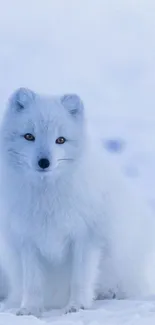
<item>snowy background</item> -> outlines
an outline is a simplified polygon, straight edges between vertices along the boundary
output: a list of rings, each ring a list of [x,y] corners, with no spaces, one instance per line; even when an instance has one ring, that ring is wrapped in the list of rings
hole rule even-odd
[[[155,0],[35,0],[0,0],[0,101],[1,113],[4,109],[6,101],[11,92],[18,87],[25,86],[39,92],[55,94],[70,92],[75,92],[81,95],[85,103],[87,118],[103,140],[103,150],[107,150],[112,159],[119,159],[124,173],[128,177],[132,177],[134,181],[140,182],[140,188],[144,188],[147,201],[155,210],[155,88]],[[106,301],[95,306],[96,310],[81,313],[76,315],[60,316],[56,314],[46,315],[42,321],[30,317],[18,318],[16,316],[0,314],[0,325],[27,324],[37,325],[46,323],[59,325],[86,324],[96,325],[101,324],[130,324],[134,325],[155,324],[155,299],[151,301],[132,302],[126,301]]]

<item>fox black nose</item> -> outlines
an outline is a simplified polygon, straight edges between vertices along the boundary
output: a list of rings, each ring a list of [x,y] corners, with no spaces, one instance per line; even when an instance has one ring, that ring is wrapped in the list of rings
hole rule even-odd
[[[39,160],[38,163],[39,167],[43,169],[45,169],[49,167],[50,163],[48,159],[44,158],[43,158]]]

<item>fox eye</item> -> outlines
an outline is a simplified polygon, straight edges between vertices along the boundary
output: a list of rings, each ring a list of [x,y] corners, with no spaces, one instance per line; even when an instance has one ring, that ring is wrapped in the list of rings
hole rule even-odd
[[[35,141],[35,138],[32,134],[28,133],[24,135],[24,138],[29,141]]]
[[[55,144],[63,144],[67,141],[66,140],[64,137],[60,137],[58,138],[57,138],[55,142],[57,143]]]

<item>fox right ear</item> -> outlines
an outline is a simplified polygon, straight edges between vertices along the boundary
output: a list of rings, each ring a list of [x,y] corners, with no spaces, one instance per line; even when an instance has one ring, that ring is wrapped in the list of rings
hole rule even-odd
[[[26,88],[20,88],[14,92],[10,98],[9,102],[9,106],[12,106],[18,111],[25,109],[32,100],[34,100],[35,94],[34,92]]]
[[[66,94],[61,97],[61,102],[63,106],[67,109],[71,116],[72,115],[74,117],[80,117],[78,116],[82,117],[83,115],[84,107],[83,103],[81,99],[78,95],[74,94]]]

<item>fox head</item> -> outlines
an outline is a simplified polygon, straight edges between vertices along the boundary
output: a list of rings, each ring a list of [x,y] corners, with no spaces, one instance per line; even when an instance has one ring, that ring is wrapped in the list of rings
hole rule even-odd
[[[80,158],[84,148],[84,108],[81,98],[75,94],[70,94],[59,96],[42,96],[28,89],[20,88],[10,97],[8,105],[2,124],[2,131],[1,138],[3,154],[3,159],[10,167],[15,169],[24,174],[30,173],[33,177],[34,173],[38,177],[53,177],[57,175],[61,176],[61,173],[69,172]]]

